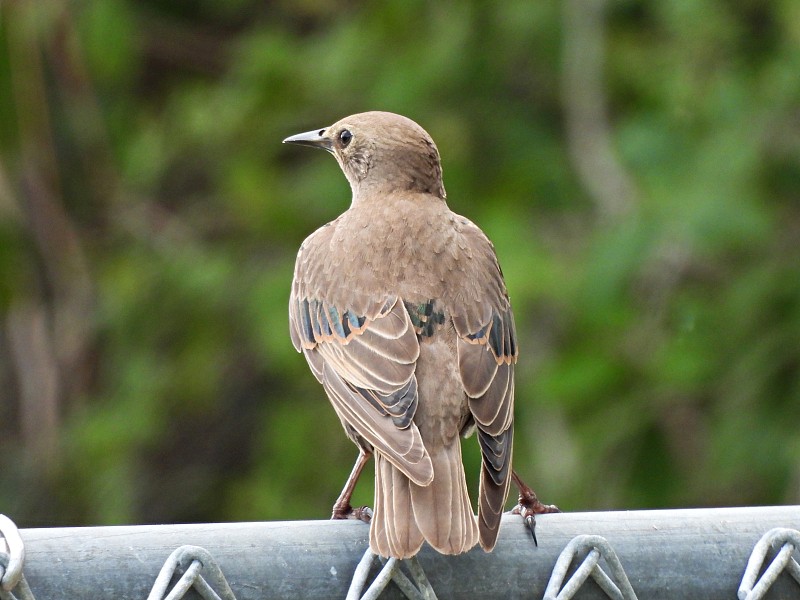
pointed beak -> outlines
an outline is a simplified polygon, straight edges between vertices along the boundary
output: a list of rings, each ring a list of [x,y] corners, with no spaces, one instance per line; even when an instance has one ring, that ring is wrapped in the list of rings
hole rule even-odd
[[[283,143],[287,143],[307,146],[324,149],[329,152],[333,152],[332,140],[324,135],[328,129],[324,128],[290,136],[283,140]]]

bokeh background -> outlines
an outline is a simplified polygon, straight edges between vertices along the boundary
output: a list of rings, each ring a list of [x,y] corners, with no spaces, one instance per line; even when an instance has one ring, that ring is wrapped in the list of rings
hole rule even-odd
[[[357,454],[301,356],[290,346],[286,305],[295,253],[305,236],[349,206],[349,189],[335,162],[326,154],[280,144],[287,135],[327,125],[350,113],[380,108],[408,115],[428,129],[441,150],[450,207],[477,222],[495,242],[514,305],[522,352],[517,373],[516,467],[544,499],[568,510],[800,503],[800,4],[794,0],[633,0],[461,2],[291,0],[51,0],[0,2],[0,511],[22,526],[325,518]],[[478,472],[477,442],[470,438],[464,448],[471,486]],[[358,488],[356,502],[371,502],[371,473]]]

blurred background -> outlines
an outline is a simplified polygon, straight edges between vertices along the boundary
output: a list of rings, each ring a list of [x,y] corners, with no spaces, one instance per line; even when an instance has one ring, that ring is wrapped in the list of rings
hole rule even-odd
[[[633,0],[464,2],[289,0],[51,0],[0,3],[0,509],[22,526],[326,518],[357,453],[288,335],[287,304],[295,254],[304,237],[348,207],[351,190],[330,155],[280,144],[290,134],[325,126],[350,113],[378,109],[404,113],[428,129],[442,152],[449,207],[478,223],[495,243],[514,305],[521,349],[517,375],[516,468],[545,501],[572,510],[800,503],[800,4],[793,0]],[[471,485],[475,486],[479,462],[476,439],[469,439],[464,450]],[[357,489],[356,503],[372,503],[370,471]]]

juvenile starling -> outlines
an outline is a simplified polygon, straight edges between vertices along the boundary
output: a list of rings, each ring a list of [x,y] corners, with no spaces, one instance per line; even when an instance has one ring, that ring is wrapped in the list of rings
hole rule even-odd
[[[352,188],[352,206],[340,216],[307,237],[298,252],[289,306],[291,338],[296,349],[304,354],[313,373],[322,384],[347,434],[360,448],[360,456],[333,510],[333,518],[359,517],[369,520],[364,510],[349,506],[356,480],[369,456],[375,456],[375,494],[369,544],[376,554],[403,559],[415,555],[424,541],[443,554],[459,554],[478,543],[488,552],[494,547],[511,477],[515,361],[518,353],[513,314],[493,245],[476,225],[447,208],[438,149],[428,134],[409,118],[386,112],[367,112],[346,117],[332,126],[289,137],[284,142],[323,148],[334,155]],[[468,496],[459,440],[477,430],[482,459],[477,521]]]

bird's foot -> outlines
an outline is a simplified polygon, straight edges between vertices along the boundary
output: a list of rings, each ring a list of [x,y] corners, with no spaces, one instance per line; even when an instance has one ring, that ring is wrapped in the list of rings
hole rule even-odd
[[[524,490],[520,490],[520,494],[518,503],[511,512],[513,514],[520,514],[531,533],[535,545],[538,547],[538,541],[536,535],[536,515],[561,512],[557,506],[543,504],[532,490],[528,488]]]
[[[332,512],[331,520],[337,520],[348,519],[359,520],[369,524],[371,520],[373,513],[372,509],[367,506],[363,506],[354,508],[349,504],[342,506],[335,505]]]

